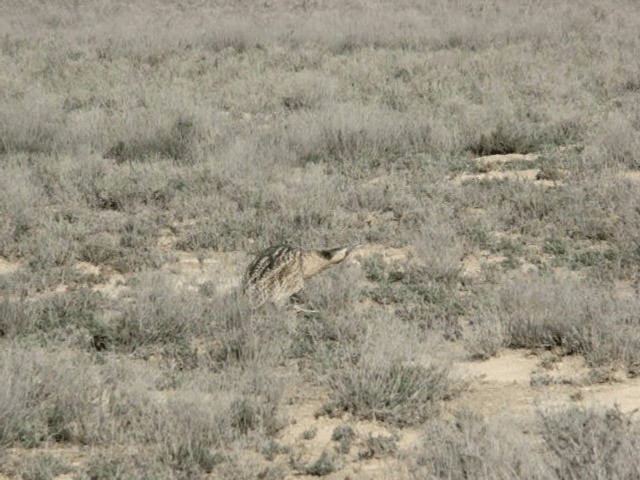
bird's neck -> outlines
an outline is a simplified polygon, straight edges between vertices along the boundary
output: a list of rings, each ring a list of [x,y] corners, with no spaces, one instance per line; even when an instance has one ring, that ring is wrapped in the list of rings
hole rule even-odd
[[[308,252],[303,258],[303,277],[306,278],[310,277],[330,267],[333,263],[325,258],[319,254],[315,252]]]

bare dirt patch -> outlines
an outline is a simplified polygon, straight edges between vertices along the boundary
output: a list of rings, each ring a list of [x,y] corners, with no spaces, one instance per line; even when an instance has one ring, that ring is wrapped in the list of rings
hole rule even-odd
[[[539,155],[535,154],[514,154],[493,155],[475,158],[474,162],[478,171],[474,173],[469,172],[465,172],[453,178],[454,185],[460,185],[473,181],[502,180],[508,180],[529,182],[542,187],[555,187],[563,184],[559,178],[549,178],[552,177],[559,177],[563,175],[560,170],[555,171],[553,176],[541,168],[504,169],[509,164],[519,162],[525,164],[534,162],[539,159]]]
[[[380,422],[357,420],[347,414],[336,417],[322,416],[322,408],[330,394],[327,390],[309,385],[306,389],[297,388],[288,401],[284,410],[292,423],[278,434],[278,440],[291,449],[291,456],[301,465],[308,465],[314,462],[323,451],[338,452],[340,469],[324,478],[334,479],[353,478],[368,480],[389,478],[393,471],[401,466],[396,457],[396,452],[412,448],[421,436],[420,428],[408,428],[402,429],[392,428]],[[393,446],[393,450],[379,458],[377,454],[369,458],[366,445],[369,438],[379,438]],[[314,475],[292,474],[285,478],[318,478]]]
[[[20,269],[21,265],[19,262],[11,262],[0,257],[0,275],[9,275],[14,273]]]
[[[366,244],[353,252],[350,257],[361,262],[362,259],[370,258],[373,256],[379,256],[387,263],[402,262],[411,258],[415,253],[412,247],[405,247],[401,248],[389,247],[379,244]]]
[[[540,155],[534,154],[523,154],[513,153],[511,154],[501,154],[491,155],[475,158],[474,161],[478,164],[483,166],[489,169],[493,169],[507,163],[522,161],[537,161]]]
[[[615,383],[592,384],[590,371],[581,356],[560,357],[546,368],[543,355],[535,355],[523,350],[502,350],[497,357],[482,361],[466,361],[458,362],[454,371],[462,378],[470,381],[470,389],[451,403],[454,408],[464,406],[488,416],[502,416],[507,411],[517,413],[522,420],[533,422],[537,410],[572,403],[588,406],[598,405],[608,407],[618,406],[624,412],[631,412],[640,409],[640,379],[629,379],[621,372],[614,373]]]
[[[633,171],[626,171],[621,173],[620,175],[623,179],[636,183],[640,183],[640,171],[636,170],[631,170]]]

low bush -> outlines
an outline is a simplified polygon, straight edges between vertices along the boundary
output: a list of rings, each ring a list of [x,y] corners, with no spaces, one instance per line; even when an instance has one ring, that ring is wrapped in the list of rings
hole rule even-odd
[[[526,278],[507,282],[491,292],[485,292],[484,304],[474,318],[474,336],[470,344],[472,352],[481,356],[491,356],[502,346],[514,348],[547,348],[560,347],[566,355],[577,353],[584,355],[588,363],[594,367],[621,362],[630,368],[638,363],[636,348],[640,344],[635,313],[638,307],[636,298],[618,298],[606,289],[596,288],[581,280],[540,275],[533,275]]]
[[[407,425],[421,423],[438,411],[438,402],[451,397],[455,391],[454,383],[449,377],[449,368],[446,360],[433,357],[417,356],[418,351],[430,350],[418,340],[420,336],[415,327],[385,317],[377,319],[358,344],[344,347],[337,364],[329,368],[325,381],[332,391],[331,402],[326,406],[329,412],[347,411],[359,418],[374,419],[398,425]]]
[[[616,408],[601,410],[576,407],[566,410],[542,412],[540,416],[543,428],[542,434],[547,448],[551,455],[549,461],[559,478],[576,479],[592,479],[611,478],[631,480],[640,476],[640,467],[637,462],[629,461],[640,448],[640,430],[634,420]]]

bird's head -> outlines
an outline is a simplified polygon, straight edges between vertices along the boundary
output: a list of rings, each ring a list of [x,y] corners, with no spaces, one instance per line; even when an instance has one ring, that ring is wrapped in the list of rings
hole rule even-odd
[[[358,245],[348,246],[343,246],[331,249],[315,250],[310,251],[304,260],[304,276],[307,277],[315,274],[331,266],[341,262],[347,258],[350,253],[361,246],[359,243]]]

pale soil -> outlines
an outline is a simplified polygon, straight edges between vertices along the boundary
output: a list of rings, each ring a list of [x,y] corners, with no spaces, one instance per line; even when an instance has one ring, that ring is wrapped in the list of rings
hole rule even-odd
[[[468,388],[458,397],[445,404],[445,415],[460,409],[467,409],[480,414],[496,427],[532,435],[537,435],[536,411],[577,405],[611,407],[618,406],[622,412],[628,413],[640,409],[640,379],[626,379],[622,373],[616,373],[614,383],[590,384],[589,371],[582,358],[573,356],[556,359],[550,370],[540,365],[543,357],[524,351],[503,350],[498,357],[483,361],[473,361],[461,358],[454,363],[454,376],[469,383]],[[283,408],[293,422],[278,435],[278,440],[291,448],[294,455],[304,464],[309,464],[316,460],[323,450],[331,450],[339,444],[330,438],[335,428],[347,423],[357,432],[351,451],[346,455],[342,469],[324,478],[378,479],[402,477],[402,464],[392,457],[381,459],[358,459],[364,439],[371,435],[397,438],[398,452],[407,452],[419,447],[421,439],[421,428],[394,429],[377,422],[355,420],[346,415],[341,418],[317,417],[317,413],[329,394],[321,389],[302,388],[289,393],[291,404]],[[315,437],[308,440],[302,438],[303,432],[312,428],[318,429]],[[548,377],[549,384],[536,387],[535,378]],[[293,473],[289,478],[315,478]]]
[[[538,160],[539,155],[533,154],[515,154],[493,155],[475,158],[474,161],[479,171],[478,173],[463,172],[452,179],[454,185],[460,185],[472,181],[501,180],[516,180],[530,182],[536,186],[547,187],[554,187],[562,185],[562,180],[552,180],[541,178],[541,169],[537,168],[502,170],[507,164],[520,161],[531,162]]]
[[[522,170],[502,171],[496,170],[480,173],[464,173],[457,177],[456,177],[455,181],[459,184],[474,180],[513,179],[532,182],[536,185],[547,187],[552,187],[560,185],[559,181],[546,180],[542,179],[536,179],[541,169],[524,169]]]
[[[539,155],[535,154],[523,154],[514,153],[510,154],[502,154],[490,155],[474,159],[475,162],[484,166],[491,169],[498,167],[498,166],[512,162],[521,161],[534,161],[539,159]]]
[[[16,262],[10,262],[2,258],[0,258],[0,275],[8,275],[16,272],[20,267],[20,263]]]
[[[623,179],[628,180],[632,182],[640,182],[640,171],[636,170],[632,171],[629,171],[621,172],[620,175]]]

